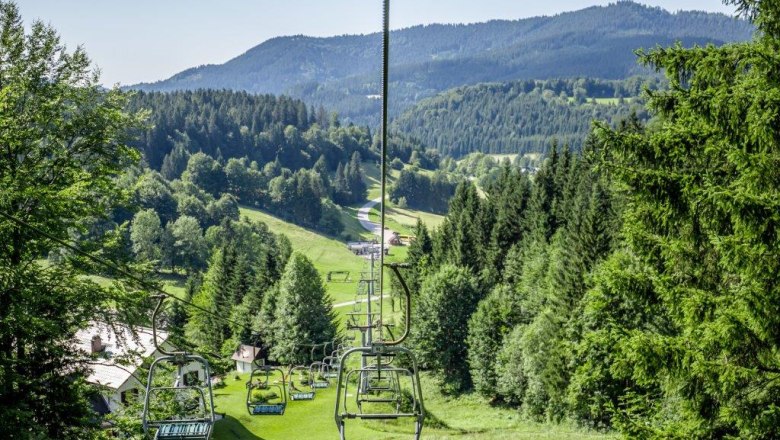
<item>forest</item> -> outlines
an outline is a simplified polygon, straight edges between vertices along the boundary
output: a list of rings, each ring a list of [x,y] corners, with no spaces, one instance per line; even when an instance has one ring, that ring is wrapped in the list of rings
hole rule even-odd
[[[650,117],[641,99],[643,90],[657,90],[661,84],[659,79],[635,77],[619,81],[596,80],[587,78],[538,81],[521,81],[470,86],[448,90],[418,103],[394,120],[394,129],[412,136],[443,154],[458,158],[473,152],[492,153],[524,153],[544,152],[553,138],[575,150],[581,149],[593,121],[604,121],[614,123],[635,113],[644,122]]]
[[[780,6],[768,1],[728,0],[759,31],[747,42],[692,47],[679,43],[636,52],[641,68],[664,76],[623,80],[541,78],[460,88],[420,104],[432,106],[422,126],[393,125],[385,150],[393,181],[388,190],[389,205],[447,214],[436,228],[418,219],[412,239],[399,254],[408,265],[409,309],[393,309],[393,323],[403,327],[427,392],[439,406],[425,416],[432,435],[492,436],[499,432],[454,427],[446,408],[474,409],[541,426],[575,426],[578,434],[603,437],[704,439],[723,438],[771,439],[780,437],[780,214],[780,137],[777,130],[780,107]],[[337,114],[290,97],[221,90],[136,93],[104,88],[84,48],[66,50],[53,27],[36,20],[26,28],[15,3],[0,3],[0,265],[0,437],[36,439],[146,439],[139,415],[144,399],[129,402],[107,417],[99,417],[90,403],[102,390],[86,380],[103,355],[81,351],[72,341],[86,325],[148,327],[159,294],[170,299],[159,321],[180,348],[203,355],[220,381],[220,405],[228,406],[228,390],[236,390],[244,419],[256,385],[234,370],[232,355],[240,344],[253,344],[270,365],[289,366],[310,362],[311,348],[344,337],[346,325],[309,253],[294,248],[291,239],[241,212],[259,212],[346,246],[343,219],[370,197],[368,168],[381,159],[381,137],[372,128],[343,122]],[[521,113],[536,113],[550,131],[526,132],[537,143],[513,150],[503,148]],[[426,124],[434,124],[436,111],[455,111],[463,118],[456,126],[470,131],[434,142]],[[216,422],[218,438],[259,438],[233,413]],[[160,403],[179,420],[193,402],[171,398]],[[623,2],[590,13],[626,8],[662,16],[662,11]],[[397,411],[414,411],[415,399],[399,394]],[[485,154],[500,151],[537,153],[497,159]],[[363,436],[396,435],[386,423]],[[303,425],[308,435],[321,435],[319,425]],[[437,127],[440,132],[455,132],[449,121]],[[170,291],[171,280],[183,282],[180,290]],[[397,290],[401,280],[393,277],[388,289]]]

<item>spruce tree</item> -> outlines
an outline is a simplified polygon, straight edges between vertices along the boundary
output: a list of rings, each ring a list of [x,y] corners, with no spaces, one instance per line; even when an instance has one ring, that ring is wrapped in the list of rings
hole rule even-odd
[[[270,355],[272,359],[283,364],[304,364],[309,361],[310,353],[309,345],[334,340],[337,329],[330,298],[326,291],[319,274],[309,259],[301,253],[294,252],[288,262],[279,284],[279,290],[274,315],[273,334],[271,342]]]
[[[199,291],[193,298],[193,303],[209,312],[198,309],[192,309],[185,331],[187,339],[205,351],[213,353],[221,352],[224,343],[230,336],[229,324],[219,316],[229,317],[232,305],[232,299],[228,287],[234,275],[235,254],[229,250],[219,249],[213,255]]]
[[[649,402],[644,408],[631,408],[622,414],[630,427],[663,436],[695,437],[780,438],[780,343],[780,289],[779,192],[777,165],[780,155],[776,116],[780,111],[780,71],[776,68],[780,61],[780,8],[776,2],[732,1],[754,20],[759,30],[753,42],[732,45],[685,48],[680,45],[640,53],[640,62],[664,72],[671,86],[666,90],[649,93],[648,106],[658,114],[655,125],[645,134],[600,126],[599,135],[607,154],[604,165],[629,192],[624,232],[633,252],[646,260],[656,273],[652,277],[665,311],[678,329],[671,335],[652,328],[631,332],[621,341],[632,361],[631,374],[639,382],[660,384],[665,403],[672,406],[674,417],[653,418],[652,400],[641,397],[634,403]]]

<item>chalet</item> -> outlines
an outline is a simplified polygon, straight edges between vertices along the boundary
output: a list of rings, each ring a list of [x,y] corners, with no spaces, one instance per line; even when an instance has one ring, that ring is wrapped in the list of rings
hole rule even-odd
[[[139,369],[144,359],[152,357],[156,358],[162,355],[154,346],[151,328],[137,327],[134,335],[128,327],[119,325],[112,327],[105,325],[94,323],[87,328],[77,332],[75,342],[77,348],[94,359],[91,366],[92,370],[86,381],[100,387],[103,401],[93,402],[93,406],[102,413],[115,411],[121,404],[143,396],[146,381],[145,372]],[[196,383],[205,379],[205,375],[201,368],[193,364],[184,368],[184,382]],[[165,350],[176,350],[168,340],[168,333],[164,331],[157,331],[158,343]]]
[[[240,373],[251,372],[253,362],[261,352],[261,348],[248,345],[241,344],[233,354],[231,359],[235,361],[236,367],[236,371]]]

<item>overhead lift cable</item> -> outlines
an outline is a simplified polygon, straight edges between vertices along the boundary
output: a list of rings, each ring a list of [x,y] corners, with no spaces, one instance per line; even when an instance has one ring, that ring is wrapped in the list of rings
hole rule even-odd
[[[401,418],[410,418],[414,420],[414,438],[419,440],[424,423],[425,415],[418,365],[413,353],[400,345],[409,335],[411,310],[411,293],[400,272],[407,264],[385,263],[385,215],[388,105],[389,55],[389,0],[383,0],[382,86],[381,165],[380,259],[379,278],[368,280],[366,325],[347,325],[363,333],[363,346],[349,349],[342,354],[339,361],[335,411],[335,420],[341,440],[346,438],[345,421],[351,419],[374,420],[395,420]],[[383,307],[383,287],[385,266],[393,271],[405,294],[406,306],[404,333],[397,339],[388,340],[384,338]],[[375,281],[379,286],[379,304],[378,321],[374,322],[371,310],[371,297]],[[409,397],[409,405],[402,405],[403,390],[400,383],[402,378],[410,382]],[[409,368],[394,367],[392,363],[398,355],[408,358]],[[356,357],[360,355],[360,368],[348,368],[350,356]],[[347,399],[351,395],[355,397],[355,408],[350,407]],[[372,338],[373,329],[378,329],[379,337],[377,341]],[[355,384],[357,389],[354,393],[349,392],[350,384]]]

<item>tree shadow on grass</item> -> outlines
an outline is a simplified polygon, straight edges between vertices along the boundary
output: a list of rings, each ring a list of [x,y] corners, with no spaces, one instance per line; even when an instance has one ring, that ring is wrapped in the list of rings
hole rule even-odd
[[[229,415],[225,415],[222,419],[216,422],[214,428],[214,434],[219,438],[225,440],[264,440],[263,438],[251,432],[237,419]]]

